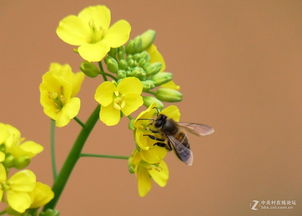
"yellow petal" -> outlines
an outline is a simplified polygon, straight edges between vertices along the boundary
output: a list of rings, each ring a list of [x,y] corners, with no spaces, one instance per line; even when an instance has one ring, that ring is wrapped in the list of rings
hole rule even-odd
[[[85,8],[79,13],[79,17],[83,22],[88,24],[96,28],[96,29],[100,29],[101,28],[107,30],[110,24],[111,18],[111,14],[110,9],[105,6],[101,5],[96,5],[98,6],[90,6]]]
[[[54,195],[54,194],[50,187],[47,185],[40,182],[37,182],[35,187],[34,189],[30,194],[32,200],[32,204],[31,204],[30,208],[36,208],[41,207],[48,203],[49,201],[53,199]]]
[[[158,146],[154,146],[149,149],[149,150],[139,152],[141,153],[141,155],[142,159],[147,162],[151,164],[155,164],[161,162],[164,157],[165,157],[167,153],[167,149]]]
[[[134,133],[135,133],[135,140],[137,144],[141,149],[145,150],[149,150],[157,141],[156,141],[152,139],[147,136],[145,136],[143,135],[150,134],[150,131],[140,129],[136,129]]]
[[[125,94],[124,97],[125,105],[122,109],[122,111],[126,117],[127,116],[129,115],[133,112],[136,111],[139,107],[143,105],[143,101],[142,96],[139,95],[141,94]]]
[[[115,109],[111,103],[109,106],[105,107],[101,107],[100,114],[100,119],[105,125],[109,126],[113,126],[119,123],[120,119],[120,110]]]
[[[8,181],[11,190],[15,191],[24,192],[29,192],[33,191],[34,188],[36,183],[36,177],[34,173],[32,171],[28,170],[23,170],[14,174]]]
[[[42,146],[39,144],[33,141],[27,141],[23,143],[20,146],[20,147],[23,151],[28,152],[28,156],[32,158],[33,157],[43,151],[43,146]]]
[[[6,182],[7,176],[6,170],[3,164],[1,162],[0,164],[0,184],[4,182],[5,180]]]
[[[174,81],[170,81],[162,85],[161,86],[161,87],[166,88],[174,89],[175,90],[179,90],[180,88],[180,86],[175,84]]]
[[[140,166],[139,165],[137,173],[138,189],[139,196],[143,197],[147,195],[147,193],[151,190],[152,184],[151,179],[147,171],[144,167]]]
[[[78,46],[84,44],[89,41],[89,36],[90,38],[91,31],[88,24],[83,22],[79,17],[72,15],[70,15],[61,20],[56,30],[58,37],[68,44]]]
[[[112,25],[106,33],[102,41],[112,48],[116,48],[121,46],[127,42],[129,38],[131,30],[131,27],[129,23],[125,20],[120,20],[118,21]]]
[[[167,183],[169,176],[169,172],[167,164],[163,161],[162,161],[157,165],[153,165],[151,169],[148,169],[148,171],[152,178],[159,186],[164,187]]]
[[[112,103],[113,99],[114,90],[115,92],[116,90],[116,86],[113,82],[107,81],[105,81],[97,87],[95,94],[95,96],[94,96],[96,101],[103,106],[107,106]]]
[[[180,112],[177,106],[173,105],[171,105],[161,111],[160,113],[165,115],[169,117],[170,118],[171,118],[175,121],[179,122],[180,118]]]
[[[142,129],[148,126],[151,122],[151,118],[152,120],[156,112],[156,108],[155,110],[156,105],[157,104],[153,103],[145,110],[140,113],[137,117],[134,122],[134,127],[137,128]],[[150,120],[141,120],[143,119],[150,119]]]
[[[139,79],[134,77],[128,77],[130,78],[126,78],[120,81],[117,87],[118,92],[120,92],[122,94],[128,94],[130,93],[141,94],[143,89],[143,86]]]
[[[8,191],[7,192],[7,200],[10,207],[16,211],[20,213],[22,213],[27,209],[30,207],[31,203],[31,199],[28,193],[20,192],[10,190]]]
[[[162,63],[162,66],[161,71],[165,71],[166,67],[166,64],[164,59],[160,52],[159,52],[157,48],[153,43],[148,49],[147,51],[150,55],[151,59],[150,60],[151,63],[158,62]]]
[[[1,123],[0,124],[0,142],[1,144],[4,143],[9,135],[9,133],[5,124]]]
[[[109,46],[101,41],[101,42],[90,44],[84,44],[79,47],[78,50],[79,53],[82,58],[90,62],[97,62],[102,60],[106,55],[109,52],[110,48]]]
[[[61,111],[60,112],[56,120],[56,126],[59,127],[63,127],[67,125],[70,121],[71,120],[79,113],[80,107],[80,99],[76,97],[72,98],[71,98],[69,102],[65,104]]]
[[[5,153],[4,153],[0,151],[0,163],[4,161],[5,159]],[[1,200],[1,199],[0,198],[0,200]]]
[[[71,96],[73,97],[77,95],[80,90],[82,84],[85,76],[84,73],[80,72],[73,74],[73,79],[71,79],[72,85],[73,86],[72,90],[72,94]]]

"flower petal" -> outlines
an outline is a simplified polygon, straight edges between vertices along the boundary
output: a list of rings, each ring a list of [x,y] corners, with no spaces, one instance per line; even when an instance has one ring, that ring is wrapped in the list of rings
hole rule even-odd
[[[112,48],[116,48],[121,46],[127,42],[129,38],[131,30],[131,25],[125,20],[120,20],[118,21],[112,25],[106,33],[102,41]]]
[[[8,192],[7,190],[7,200],[10,207],[16,211],[20,213],[22,213],[27,209],[30,207],[31,203],[31,199],[28,193],[12,191],[13,190],[9,190]]]
[[[115,109],[111,103],[110,105],[106,107],[102,106],[100,112],[100,119],[105,125],[109,126],[113,126],[119,123],[120,119],[120,110]]]
[[[95,96],[94,96],[96,101],[103,106],[107,106],[112,103],[113,99],[114,90],[115,92],[116,90],[116,86],[113,82],[107,81],[105,81],[97,87],[95,94]]]
[[[5,153],[0,151],[0,163],[2,163],[5,159]],[[1,200],[1,199],[0,198],[0,200]]]
[[[155,164],[161,162],[164,157],[165,157],[167,153],[167,149],[166,149],[162,147],[157,146],[153,146],[153,147],[146,151],[141,151],[141,156],[143,160],[151,164]]]
[[[0,164],[0,183],[4,182],[5,180],[6,182],[7,176],[6,170],[3,164],[1,162]]]
[[[157,48],[153,43],[148,49],[147,51],[150,55],[151,59],[150,60],[151,63],[158,62],[162,63],[162,66],[161,71],[165,71],[166,67],[166,64],[164,59],[160,52],[159,52]]]
[[[143,119],[153,119],[154,116],[156,112],[156,108],[155,110],[156,105],[157,104],[153,103],[145,110],[140,113],[136,118],[134,122],[134,127],[137,128],[142,129],[146,127],[150,124],[149,120],[140,120]]]
[[[62,109],[58,115],[57,119],[55,119],[56,121],[56,126],[59,127],[63,127],[67,125],[70,121],[72,119],[79,113],[80,107],[80,99],[77,97],[73,97],[75,98],[71,98],[68,103],[65,104]]]
[[[84,44],[79,47],[78,50],[79,53],[82,58],[90,62],[97,62],[102,60],[106,55],[109,52],[110,48],[109,46],[101,41],[101,42],[90,44]]]
[[[141,149],[145,150],[149,150],[157,141],[156,141],[152,139],[147,136],[143,136],[149,133],[151,132],[149,131],[140,129],[136,129],[134,133],[135,133],[135,139],[136,143]]]
[[[120,81],[117,87],[118,92],[120,92],[122,94],[128,94],[130,93],[141,94],[143,89],[143,86],[139,79],[135,77],[128,77],[130,78],[126,78]]]
[[[32,171],[28,170],[23,170],[14,174],[8,181],[11,190],[15,191],[24,192],[29,192],[33,191],[34,188],[36,183],[36,177],[34,173]]]
[[[164,187],[167,183],[169,176],[169,172],[167,164],[163,161],[162,161],[157,165],[153,165],[152,169],[148,169],[148,171],[152,178],[159,186]]]
[[[40,182],[37,182],[35,187],[33,191],[30,194],[32,200],[32,204],[31,204],[30,208],[37,208],[43,206],[50,201],[54,197],[54,193],[53,192],[49,186]]]
[[[143,197],[147,195],[147,193],[151,190],[152,184],[151,179],[147,171],[144,167],[140,166],[139,165],[137,172],[138,190],[139,196]]]
[[[110,9],[105,6],[101,5],[96,5],[98,6],[90,6],[85,8],[79,13],[78,17],[84,22],[90,25],[94,25],[95,28],[99,29],[101,28],[107,30],[109,27],[111,20],[111,14]]]
[[[79,17],[73,15],[69,15],[61,20],[56,30],[58,37],[68,44],[78,46],[84,44],[88,42],[90,37],[91,31],[88,25],[82,21]]]
[[[180,112],[177,106],[173,105],[171,105],[161,111],[160,113],[165,115],[169,117],[170,118],[171,118],[175,121],[179,122],[180,118]]]
[[[81,86],[85,76],[84,73],[80,72],[73,74],[73,76],[71,80],[70,80],[72,84],[72,94],[71,96],[73,97],[77,95],[80,90]]]
[[[33,157],[43,151],[43,146],[33,141],[27,141],[18,146],[24,151],[27,152],[29,157]]]
[[[136,111],[139,107],[143,105],[143,100],[141,95],[139,94],[127,94],[125,95],[124,96],[125,105],[122,109],[122,111],[126,117],[127,116],[129,115],[133,112]]]

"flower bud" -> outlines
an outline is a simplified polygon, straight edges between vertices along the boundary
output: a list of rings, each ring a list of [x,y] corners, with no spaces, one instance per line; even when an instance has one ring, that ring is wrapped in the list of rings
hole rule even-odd
[[[173,89],[165,88],[159,88],[155,93],[156,98],[157,98],[162,101],[171,102],[180,102],[182,99],[182,94],[178,91]]]
[[[131,59],[127,59],[127,62],[130,67],[132,67],[136,66],[136,64],[135,60]]]
[[[148,107],[152,104],[155,103],[157,108],[160,110],[163,109],[164,105],[161,101],[156,98],[152,96],[143,96],[144,105],[147,107]]]
[[[125,59],[121,59],[119,62],[119,68],[124,70],[127,69],[128,65],[126,60]]]
[[[126,78],[127,76],[126,71],[124,70],[118,70],[117,74],[117,78],[120,79]]]
[[[156,63],[149,64],[145,64],[144,68],[147,74],[148,75],[152,75],[157,73],[161,70],[162,66],[162,63],[158,62],[154,62]]]
[[[100,72],[96,65],[92,63],[88,62],[82,62],[80,66],[80,70],[86,75],[89,77],[93,78],[99,75],[97,74],[100,74]]]
[[[126,48],[126,52],[129,53],[135,53],[134,44],[135,44],[134,40],[130,40],[127,45]]]
[[[118,62],[113,58],[109,56],[107,56],[105,60],[105,61],[107,65],[108,70],[113,73],[117,73],[118,69],[119,69]]]
[[[149,30],[145,31],[141,36],[142,40],[142,50],[145,50],[150,47],[154,40],[155,40],[156,32],[153,30]]]
[[[18,169],[22,169],[28,166],[31,160],[29,157],[25,156],[22,156],[15,158],[14,163],[14,167]]]
[[[52,209],[48,209],[44,211],[39,214],[41,216],[58,216],[61,214],[56,210]]]
[[[135,119],[131,119],[128,125],[128,127],[130,130],[134,130],[135,129],[134,124]]]
[[[11,154],[7,154],[3,163],[5,167],[10,168],[14,166],[14,158]]]
[[[143,85],[143,90],[145,91],[156,87],[154,81],[152,80],[144,80],[146,81],[141,81],[141,82]]]
[[[156,86],[159,86],[172,80],[172,73],[166,72],[160,72],[156,74],[152,77],[152,79],[155,83]]]
[[[146,75],[146,73],[143,68],[139,67],[135,67],[134,69],[133,67],[132,73],[133,75],[131,76],[134,76],[140,79],[143,79]]]

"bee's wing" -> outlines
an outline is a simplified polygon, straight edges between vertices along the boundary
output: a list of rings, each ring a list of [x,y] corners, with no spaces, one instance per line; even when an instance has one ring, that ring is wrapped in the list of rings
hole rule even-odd
[[[206,136],[211,134],[214,133],[215,130],[211,127],[207,125],[203,124],[193,123],[179,122],[178,125],[185,129],[189,132],[194,134],[198,136]]]
[[[175,151],[176,154],[179,159],[188,165],[191,166],[193,162],[193,154],[191,150],[182,143],[185,140],[180,141],[173,136],[169,136],[168,134],[167,138],[168,136],[169,144],[170,142],[172,146]],[[187,140],[185,136],[184,138]]]

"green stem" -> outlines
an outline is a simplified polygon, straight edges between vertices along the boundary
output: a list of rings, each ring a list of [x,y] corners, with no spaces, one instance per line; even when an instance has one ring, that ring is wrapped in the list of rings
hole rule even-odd
[[[118,159],[128,160],[129,157],[127,156],[109,155],[94,154],[84,153],[83,153],[79,156],[84,157],[94,157],[103,158]]]
[[[82,125],[80,126],[84,128],[85,126],[85,125],[79,118],[75,117],[74,116],[74,120],[80,125]]]
[[[106,76],[105,72],[102,65],[102,61],[98,62],[100,70],[100,72],[103,77],[104,81],[107,81],[108,80]]]
[[[85,126],[81,131],[74,143],[72,148],[68,155],[58,176],[55,181],[53,186],[52,189],[55,195],[54,199],[45,206],[44,209],[45,210],[49,208],[54,209],[60,197],[65,186],[76,163],[80,157],[81,152],[84,145],[88,137],[95,125],[97,121],[99,116],[100,106],[98,105],[95,110],[94,110],[85,124]]]
[[[104,72],[105,75],[110,77],[114,80],[117,81],[117,78],[114,76],[108,73]]]
[[[4,210],[0,212],[0,215],[2,215],[6,214],[6,210]]]
[[[55,121],[51,119],[50,122],[50,140],[51,150],[51,154],[52,170],[54,182],[56,180],[57,176],[56,158],[55,143],[55,129],[56,125]]]
[[[145,92],[153,95],[157,94],[155,92],[148,90],[144,91]]]

